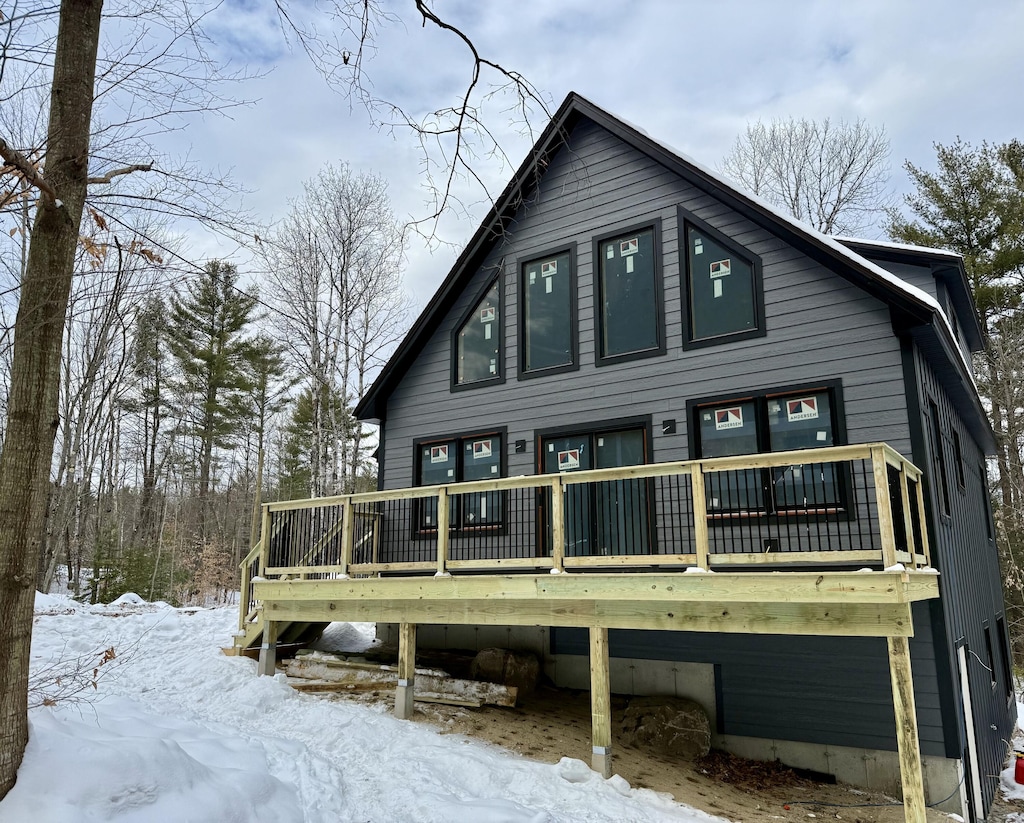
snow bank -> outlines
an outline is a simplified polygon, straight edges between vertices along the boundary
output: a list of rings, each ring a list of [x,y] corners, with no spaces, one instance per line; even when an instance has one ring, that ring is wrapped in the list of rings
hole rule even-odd
[[[357,821],[437,823],[624,823],[631,821],[705,821],[715,818],[676,803],[669,796],[631,787],[619,777],[606,781],[577,759],[548,765],[455,735],[440,735],[428,725],[395,720],[386,708],[296,693],[282,678],[256,677],[254,660],[224,657],[219,650],[237,626],[235,609],[187,610],[130,601],[121,605],[60,611],[47,599],[35,621],[31,664],[37,669],[70,655],[115,648],[118,665],[104,668],[88,704],[63,704],[31,711],[31,741],[14,790],[0,804],[0,821],[140,823],[144,821],[272,821],[318,823]],[[368,627],[356,625],[332,629],[330,640],[347,644],[373,641]]]

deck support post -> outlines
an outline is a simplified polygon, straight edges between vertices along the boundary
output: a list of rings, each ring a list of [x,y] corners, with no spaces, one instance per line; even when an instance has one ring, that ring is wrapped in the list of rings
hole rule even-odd
[[[591,626],[589,629],[590,639],[591,705],[592,725],[592,768],[606,779],[612,777],[610,683],[608,641],[608,629]]]
[[[399,623],[398,677],[398,684],[396,689],[395,708],[395,716],[399,719],[411,719],[413,715],[414,697],[416,634],[416,624],[406,623]]]
[[[923,778],[908,637],[891,637],[887,637],[890,672],[892,686],[905,817],[907,823],[926,823],[926,810]]]
[[[274,676],[276,671],[276,646],[281,623],[277,621],[265,620],[263,627],[263,637],[259,657],[257,672],[258,676]]]
[[[709,535],[707,523],[707,506],[705,482],[703,464],[699,461],[691,461],[691,483],[694,533],[696,556],[696,568],[706,571],[710,569],[710,558]]]

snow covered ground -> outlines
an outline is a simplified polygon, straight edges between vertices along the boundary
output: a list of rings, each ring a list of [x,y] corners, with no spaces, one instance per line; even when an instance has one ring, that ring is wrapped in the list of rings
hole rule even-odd
[[[647,789],[633,789],[618,776],[606,781],[576,759],[547,766],[459,736],[439,734],[426,725],[395,720],[388,710],[296,693],[280,677],[257,678],[253,660],[224,657],[218,647],[229,644],[238,614],[234,609],[177,609],[127,596],[108,606],[86,607],[62,597],[37,595],[32,658],[33,671],[39,673],[57,660],[82,659],[86,691],[31,710],[31,740],[15,787],[0,804],[1,823],[233,823],[308,823],[348,821],[479,823],[555,823],[559,821],[709,821],[717,819]],[[99,666],[94,689],[92,672],[109,648],[117,656]]]

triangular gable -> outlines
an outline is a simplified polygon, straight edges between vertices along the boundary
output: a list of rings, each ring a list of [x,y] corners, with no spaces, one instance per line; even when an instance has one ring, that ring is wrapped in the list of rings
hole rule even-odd
[[[356,419],[379,420],[384,416],[387,399],[496,243],[502,242],[510,221],[537,186],[551,158],[566,143],[579,121],[585,118],[609,132],[800,251],[887,304],[907,326],[931,325],[952,344],[949,351],[959,351],[942,309],[931,296],[856,253],[852,249],[785,214],[756,197],[743,191],[721,176],[573,92],[568,95],[524,161],[509,182],[450,271],[355,410]],[[962,354],[952,365],[977,397],[968,362]]]

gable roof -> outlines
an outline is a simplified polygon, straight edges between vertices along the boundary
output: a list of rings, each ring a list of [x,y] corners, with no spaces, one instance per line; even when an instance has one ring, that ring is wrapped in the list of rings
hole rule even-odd
[[[551,158],[567,143],[576,125],[585,119],[599,126],[779,238],[890,306],[895,321],[904,327],[931,326],[945,339],[941,349],[951,354],[952,364],[981,420],[986,420],[968,363],[939,304],[924,291],[904,281],[832,237],[826,236],[744,191],[715,172],[601,108],[575,92],[570,92],[492,207],[446,277],[354,411],[358,420],[383,420],[388,398],[495,244],[502,241],[517,212],[538,185]],[[980,442],[991,438],[990,429]]]

